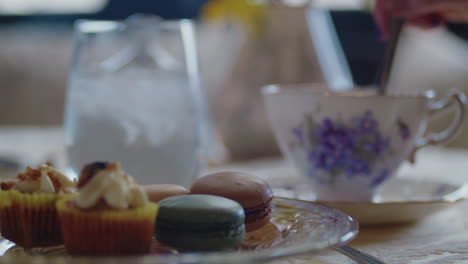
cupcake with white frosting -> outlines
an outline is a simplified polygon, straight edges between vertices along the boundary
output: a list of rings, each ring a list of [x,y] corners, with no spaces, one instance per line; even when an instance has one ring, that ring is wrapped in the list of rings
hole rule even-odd
[[[25,248],[49,246],[62,244],[62,238],[58,216],[56,210],[55,204],[57,200],[66,197],[71,197],[75,190],[76,182],[72,181],[48,163],[40,165],[35,168],[28,167],[25,171],[18,174],[16,178],[10,181],[4,181],[0,183],[0,229],[2,236]]]
[[[71,255],[99,255],[103,256],[120,255],[132,255],[148,253],[151,245],[158,205],[149,201],[145,192],[126,172],[122,170],[119,163],[96,162],[88,165],[81,171],[78,184],[78,195],[72,198],[60,200],[57,204],[57,209],[60,217],[63,236],[66,249]]]

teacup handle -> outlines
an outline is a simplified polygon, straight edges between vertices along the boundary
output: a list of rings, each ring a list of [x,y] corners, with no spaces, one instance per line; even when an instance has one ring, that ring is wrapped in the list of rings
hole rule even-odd
[[[418,150],[426,146],[433,145],[439,145],[444,144],[448,142],[459,132],[462,127],[465,114],[465,108],[467,101],[465,94],[461,92],[457,91],[451,91],[448,95],[441,99],[436,101],[429,102],[429,120],[439,113],[447,111],[452,105],[456,105],[455,117],[453,121],[448,128],[438,133],[427,131],[423,137],[417,141],[413,150],[408,159],[411,163],[415,163],[415,155]]]

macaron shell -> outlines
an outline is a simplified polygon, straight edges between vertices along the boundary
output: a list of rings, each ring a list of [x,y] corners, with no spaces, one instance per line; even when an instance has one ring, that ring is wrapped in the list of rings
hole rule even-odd
[[[192,225],[196,224],[200,227],[203,225],[209,226],[222,225],[233,225],[237,226],[243,223],[245,219],[244,210],[241,205],[234,201],[223,197],[208,195],[187,195],[183,196],[175,196],[164,199],[159,202],[159,208],[158,221],[170,222],[173,224],[178,224],[182,225],[187,224]]]
[[[145,191],[147,195],[149,200],[153,202],[158,202],[164,199],[169,197],[182,195],[186,195],[190,192],[184,187],[179,185],[171,184],[153,184],[151,185],[143,185],[142,187],[144,191]]]
[[[176,229],[168,229],[157,225],[156,236],[158,240],[166,245],[179,249],[189,251],[213,251],[231,248],[236,246],[245,238],[246,234],[244,224],[236,227],[230,227],[229,232],[223,231],[222,232],[216,231],[203,230],[191,232],[188,232],[184,230]]]
[[[256,207],[266,202],[272,198],[272,191],[267,182],[260,178],[246,173],[238,172],[220,172],[218,173],[210,174],[196,180],[192,185],[190,189],[190,194],[210,194],[225,197],[236,201],[241,204],[245,208]]]
[[[244,208],[246,216],[245,223],[247,232],[250,232],[259,228],[268,223],[271,219],[271,212],[272,208],[271,203],[271,199],[269,200],[263,204],[257,207],[249,208]]]
[[[157,240],[171,247],[188,251],[207,251],[224,249],[233,247],[239,244],[244,238],[246,234],[244,222],[245,217],[244,210],[241,205],[234,201],[226,198],[210,195],[185,195],[183,196],[175,196],[164,199],[159,202],[160,207],[156,225],[156,236]]]

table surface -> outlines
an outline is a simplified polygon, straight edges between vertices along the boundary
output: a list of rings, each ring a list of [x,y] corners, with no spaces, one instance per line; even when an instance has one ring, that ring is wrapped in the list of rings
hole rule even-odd
[[[468,202],[464,201],[453,205],[448,209],[414,223],[394,225],[361,226],[358,237],[349,244],[353,247],[371,254],[388,263],[422,264],[431,263],[468,263]],[[19,157],[24,162],[33,164],[49,160],[53,160],[58,168],[65,166],[64,153],[63,129],[59,127],[0,127],[0,155]],[[468,150],[447,149],[431,147],[423,150],[418,153],[416,165],[404,164],[399,172],[400,177],[409,177],[415,179],[432,179],[456,184],[468,182]],[[288,163],[279,159],[253,160],[245,163],[227,164],[207,168],[207,172],[223,170],[239,170],[251,173],[267,179],[280,177],[292,181],[297,180],[297,173]],[[301,256],[296,259],[295,263],[356,263],[351,260],[333,251],[326,251],[319,254]]]

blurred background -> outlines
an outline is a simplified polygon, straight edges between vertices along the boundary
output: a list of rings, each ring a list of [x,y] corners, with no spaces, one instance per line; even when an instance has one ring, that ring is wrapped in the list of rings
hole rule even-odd
[[[72,50],[73,22],[77,19],[94,19],[113,20],[124,19],[133,13],[152,13],[167,19],[191,18],[197,20],[197,33],[202,76],[219,135],[221,144],[225,145],[232,159],[239,160],[279,154],[266,120],[258,88],[263,85],[274,82],[291,83],[324,82],[316,55],[313,51],[305,20],[307,15],[306,2],[301,0],[273,1],[268,5],[263,1],[233,0],[180,0],[162,1],[136,0],[132,1],[120,0],[0,0],[0,126],[34,125],[45,126],[62,126],[64,100]],[[468,36],[468,26],[459,24],[428,31],[423,31],[410,28],[405,29],[398,51],[390,86],[396,91],[412,92],[433,89],[442,93],[451,87],[468,92]],[[312,5],[329,9],[342,48],[356,85],[365,87],[374,85],[383,54],[384,44],[380,39],[371,14],[373,1],[359,0],[315,0]],[[454,147],[468,147],[468,132],[464,132],[450,145]]]

